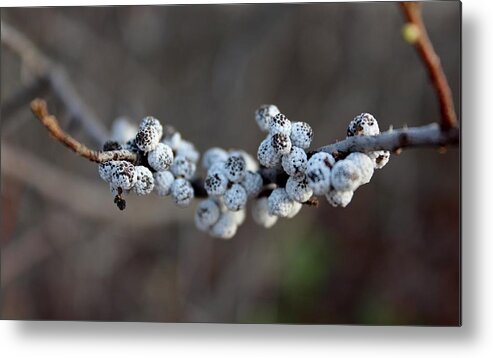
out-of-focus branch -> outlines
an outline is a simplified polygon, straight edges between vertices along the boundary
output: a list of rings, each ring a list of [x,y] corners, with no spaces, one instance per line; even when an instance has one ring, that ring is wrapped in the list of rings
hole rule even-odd
[[[427,69],[430,78],[437,95],[439,103],[441,115],[441,124],[442,128],[447,129],[457,127],[458,124],[453,102],[451,90],[443,70],[440,59],[436,53],[428,36],[427,31],[421,16],[421,5],[416,2],[400,2],[405,17],[411,27],[412,36],[408,36],[408,41],[414,44]]]
[[[55,116],[51,115],[48,111],[46,102],[40,99],[36,99],[31,102],[31,109],[34,115],[38,118],[41,123],[50,133],[54,138],[79,155],[91,161],[99,163],[105,162],[111,160],[125,160],[134,163],[137,159],[137,154],[127,150],[105,151],[100,151],[92,150],[66,133],[61,129]]]
[[[108,134],[101,122],[84,103],[62,69],[51,61],[37,49],[35,45],[22,34],[3,21],[1,22],[1,38],[2,44],[19,56],[22,62],[33,74],[39,81],[46,81],[53,92],[66,108],[75,121],[80,123],[95,142],[96,144],[101,145],[107,140]],[[12,105],[16,104],[20,106],[24,105],[23,99],[28,102],[32,97],[29,98],[22,96],[15,99],[15,103],[11,103],[10,100],[5,101]],[[16,109],[11,106],[8,110]]]
[[[344,140],[316,149],[312,153],[323,151],[332,154],[345,154],[353,152],[363,152],[365,153],[378,150],[386,150],[394,152],[398,152],[404,148],[433,147],[441,148],[447,146],[456,146],[459,142],[459,129],[455,127],[447,130],[442,130],[438,124],[434,123],[428,125],[417,127],[403,128],[394,130],[390,130],[374,136],[359,136],[349,137]]]

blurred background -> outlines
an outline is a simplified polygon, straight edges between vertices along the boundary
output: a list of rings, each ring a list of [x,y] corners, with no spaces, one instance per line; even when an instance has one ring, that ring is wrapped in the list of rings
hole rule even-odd
[[[169,198],[129,196],[125,212],[116,209],[106,185],[98,176],[96,165],[74,155],[52,139],[30,113],[28,102],[12,106],[13,100],[42,94],[67,131],[86,144],[96,145],[80,122],[71,116],[57,96],[44,86],[28,92],[36,73],[2,43],[1,64],[1,294],[1,318],[10,319],[268,323],[458,325],[460,320],[460,150],[454,147],[441,154],[436,149],[411,149],[391,158],[390,163],[357,192],[348,208],[333,208],[323,200],[319,208],[306,207],[292,220],[281,220],[268,231],[255,225],[250,216],[231,241],[216,240],[198,231],[193,224],[194,205],[186,209],[175,207]],[[64,72],[100,125],[108,130],[115,118],[124,114],[136,123],[148,114],[176,127],[203,152],[211,146],[245,149],[254,155],[262,138],[252,114],[263,103],[275,103],[290,119],[308,121],[315,131],[313,148],[344,138],[348,122],[360,112],[373,112],[382,128],[421,125],[439,120],[438,104],[424,68],[414,48],[401,39],[403,19],[398,3],[366,3],[97,7],[1,9],[1,21],[18,30]],[[457,110],[460,114],[460,2],[426,2],[423,7],[423,17],[452,89]]]

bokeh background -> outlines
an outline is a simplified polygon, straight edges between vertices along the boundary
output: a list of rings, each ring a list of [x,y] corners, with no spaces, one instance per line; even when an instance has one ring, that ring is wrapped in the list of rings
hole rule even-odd
[[[17,55],[2,45],[1,62],[1,210],[1,318],[8,319],[269,323],[458,325],[460,321],[460,150],[453,147],[443,154],[434,149],[411,149],[391,158],[390,163],[357,191],[350,206],[337,210],[324,201],[319,208],[306,208],[294,219],[282,220],[270,230],[258,228],[250,217],[231,241],[213,239],[195,229],[193,222],[194,206],[183,210],[172,205],[169,198],[130,196],[127,210],[120,212],[93,164],[73,154],[51,139],[30,113],[27,102],[5,113],[5,105],[33,80],[33,75]],[[242,148],[253,154],[262,138],[252,114],[261,103],[275,103],[290,119],[308,121],[315,130],[314,148],[344,138],[347,124],[357,114],[366,111],[375,114],[382,128],[420,125],[439,120],[438,105],[425,70],[413,47],[401,40],[403,17],[396,3],[366,3],[40,8],[1,9],[1,20],[21,32],[65,72],[87,106],[107,129],[117,116],[126,115],[136,123],[145,115],[153,115],[177,128],[202,151],[210,147]],[[430,2],[423,5],[424,19],[451,86],[457,110],[460,114],[460,2]],[[91,138],[48,88],[41,91],[67,131],[90,145]]]

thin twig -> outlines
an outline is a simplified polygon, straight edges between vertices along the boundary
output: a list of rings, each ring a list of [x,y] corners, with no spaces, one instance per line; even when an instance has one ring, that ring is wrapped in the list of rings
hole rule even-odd
[[[95,143],[101,146],[108,139],[108,133],[100,121],[84,103],[65,73],[59,66],[52,62],[30,41],[21,33],[3,21],[1,23],[1,38],[2,44],[19,56],[22,62],[32,73],[36,78],[42,78],[47,81],[53,92],[66,108],[74,120],[80,123],[91,137]]]
[[[417,30],[417,37],[412,41],[416,48],[428,71],[429,76],[437,95],[439,103],[441,115],[441,125],[443,129],[456,128],[458,124],[453,102],[451,90],[443,70],[440,59],[436,53],[428,36],[427,31],[421,16],[421,5],[416,2],[400,2],[407,21],[415,26]]]
[[[55,116],[51,115],[48,111],[46,102],[40,99],[36,99],[31,102],[31,109],[34,115],[38,118],[41,123],[50,133],[54,138],[79,155],[91,161],[100,163],[112,160],[125,160],[134,163],[137,161],[137,155],[129,150],[101,151],[92,150],[66,133],[61,129]]]

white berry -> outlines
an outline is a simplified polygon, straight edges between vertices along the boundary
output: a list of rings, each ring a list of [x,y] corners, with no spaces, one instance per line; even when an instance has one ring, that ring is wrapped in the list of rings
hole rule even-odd
[[[275,152],[279,155],[284,155],[290,153],[292,146],[290,138],[288,134],[280,133],[276,133],[271,136],[271,144],[274,149]]]
[[[244,159],[241,155],[233,154],[235,155],[230,155],[224,165],[224,171],[228,179],[232,182],[236,183],[240,182],[243,178],[245,174],[246,170],[246,164]]]
[[[272,168],[279,164],[282,156],[278,154],[274,149],[271,142],[271,138],[268,137],[262,141],[258,149],[257,156],[257,160],[258,158],[260,164],[268,168]]]
[[[245,207],[247,200],[247,194],[245,189],[239,184],[234,184],[224,193],[224,203],[227,208],[232,211],[237,211]]]
[[[353,196],[354,191],[343,191],[331,190],[325,195],[328,202],[334,207],[346,207],[350,202]]]
[[[262,197],[255,200],[252,205],[251,212],[253,220],[259,225],[265,228],[269,228],[273,226],[277,221],[278,217],[269,213],[269,209],[268,200],[266,197]]]
[[[138,148],[144,152],[148,152],[155,149],[159,142],[160,138],[158,130],[153,126],[147,126],[139,130],[135,138],[135,143]]]
[[[191,142],[184,140],[182,140],[177,147],[176,152],[177,156],[183,156],[188,159],[193,163],[197,163],[200,157],[199,153],[195,147]]]
[[[275,215],[281,217],[286,217],[290,214],[293,207],[294,201],[290,199],[286,192],[285,188],[275,188],[272,192],[268,198],[269,212],[271,215]]]
[[[347,156],[344,160],[350,160],[354,162],[359,169],[361,174],[361,184],[369,183],[371,179],[374,172],[374,163],[370,157],[364,153],[354,152]]]
[[[254,172],[258,170],[259,169],[259,165],[256,159],[244,150],[233,150],[229,152],[229,155],[238,155],[242,156],[245,161],[246,169]]]
[[[228,158],[228,154],[225,150],[220,148],[215,147],[209,149],[203,154],[202,161],[202,165],[205,170],[209,169],[214,163],[219,162],[225,162]]]
[[[370,136],[379,134],[380,132],[377,120],[371,114],[367,113],[362,113],[355,117],[350,123],[348,127],[347,134],[348,137],[353,136],[360,136],[358,135]]]
[[[112,161],[113,165],[114,165],[111,174],[111,178],[110,182],[118,187],[120,187],[124,190],[128,190],[132,188],[136,181],[137,180],[135,168],[132,164],[126,161]]]
[[[361,184],[361,174],[359,169],[353,161],[349,160],[341,160],[336,163],[332,169],[331,174],[331,183],[334,189],[338,191],[353,191],[357,189]]]
[[[306,176],[302,175],[303,176],[295,176],[297,177],[292,176],[288,178],[286,185],[286,191],[291,200],[302,203],[305,202],[311,198],[313,194],[313,191],[309,185]]]
[[[180,155],[176,156],[171,166],[170,170],[174,175],[176,177],[182,177],[186,179],[191,179],[195,173],[196,169],[196,167],[195,163],[194,163],[184,156]]]
[[[280,113],[278,108],[274,105],[270,104],[260,106],[256,111],[255,114],[255,119],[259,127],[262,131],[267,132],[269,129],[272,118],[279,113]]]
[[[147,167],[141,166],[135,166],[136,177],[136,181],[132,189],[137,195],[146,195],[152,192],[154,185],[154,178],[152,173]]]
[[[134,138],[138,130],[136,126],[130,123],[129,120],[124,117],[119,117],[113,121],[111,129],[111,139],[119,143],[126,143]]]
[[[293,122],[291,128],[290,138],[293,146],[299,147],[305,149],[309,148],[311,144],[313,137],[313,131],[311,127],[308,123],[302,122]]]
[[[282,166],[285,172],[289,175],[293,176],[302,174],[306,171],[307,165],[308,159],[307,161],[307,156],[304,150],[298,147],[292,147],[291,152],[288,154],[282,156]]]
[[[298,214],[302,207],[302,204],[298,202],[294,202],[291,210],[287,217],[288,218],[292,218]]]
[[[170,171],[161,171],[153,173],[154,179],[154,190],[158,195],[162,196],[166,196],[170,194],[171,188],[172,185],[175,179],[173,175]]]
[[[162,143],[158,143],[155,149],[149,152],[147,157],[149,165],[155,170],[158,171],[168,170],[173,162],[174,156],[172,149],[167,145]]]
[[[115,166],[117,162],[113,161],[108,161],[106,162],[100,163],[98,166],[98,171],[101,178],[105,181],[109,183],[111,182],[111,177],[113,169]]]
[[[390,152],[381,150],[382,151],[376,151],[367,153],[367,154],[373,162],[375,170],[376,169],[380,169],[384,167],[389,161],[390,157]]]
[[[209,195],[214,196],[222,195],[227,191],[229,181],[221,167],[217,168],[218,167],[209,169],[207,176],[204,181],[204,187]]]
[[[287,117],[283,114],[281,113],[277,113],[271,120],[269,126],[269,132],[271,135],[279,133],[281,133],[285,134],[289,136],[291,132],[291,123]]]
[[[139,126],[139,130],[141,130],[147,127],[154,127],[156,130],[160,141],[163,135],[163,128],[159,120],[151,116],[147,117],[143,118]]]
[[[219,219],[211,228],[209,232],[213,237],[224,239],[229,239],[233,237],[236,233],[238,228],[237,219],[232,212],[226,212],[221,215]]]
[[[194,191],[192,186],[188,180],[181,178],[177,178],[173,183],[171,187],[171,195],[173,198],[175,203],[180,206],[188,206],[194,197]]]
[[[309,186],[313,191],[314,195],[322,195],[328,192],[330,188],[331,182],[331,167],[335,164],[335,160],[332,155],[324,152],[320,152],[315,154],[309,159],[305,173]]]
[[[241,183],[241,184],[244,188],[245,189],[248,196],[249,197],[254,197],[259,194],[263,186],[263,181],[262,177],[259,173],[250,171],[247,171]]]
[[[197,228],[202,231],[206,231],[213,225],[217,222],[221,214],[219,207],[215,201],[211,199],[207,199],[200,202],[197,207],[195,213],[195,223]]]

